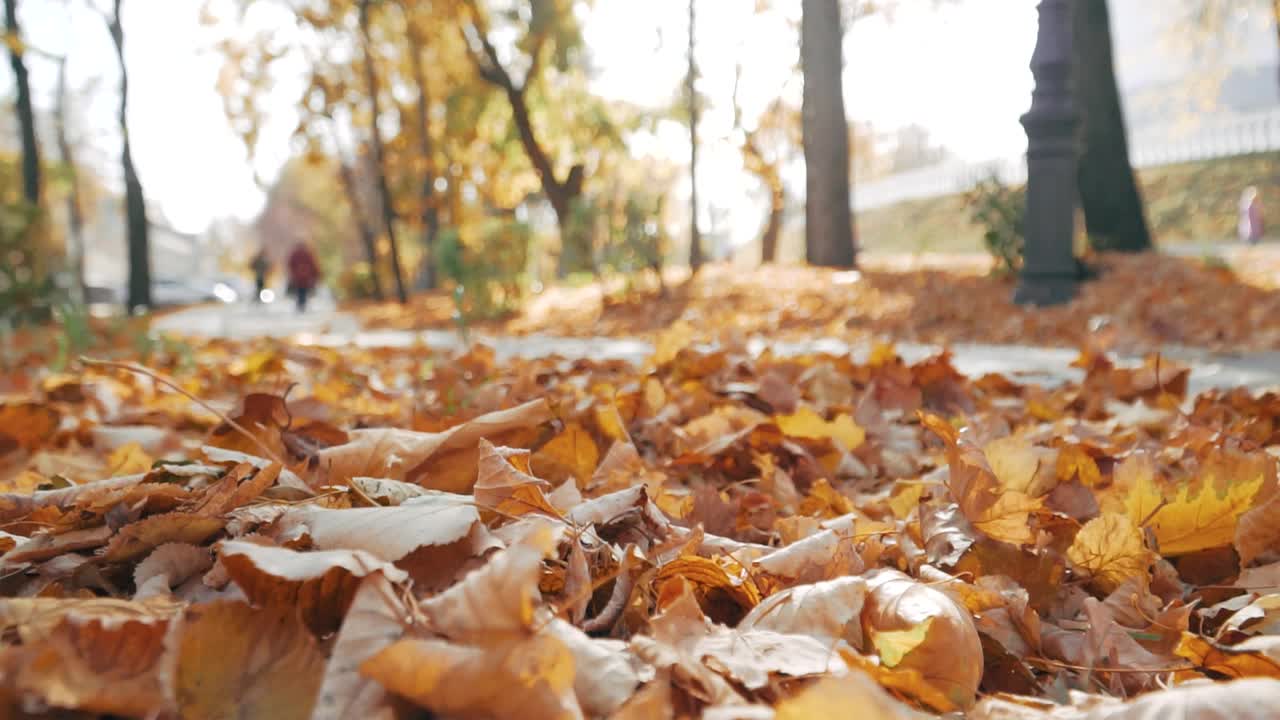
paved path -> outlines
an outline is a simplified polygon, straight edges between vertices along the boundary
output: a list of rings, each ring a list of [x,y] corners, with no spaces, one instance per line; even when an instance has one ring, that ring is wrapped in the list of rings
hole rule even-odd
[[[245,339],[256,337],[293,337],[304,344],[406,347],[419,342],[444,351],[457,351],[464,345],[457,332],[442,330],[421,331],[362,330],[356,317],[336,310],[331,303],[319,303],[300,315],[284,302],[263,306],[205,306],[172,313],[155,321],[156,330],[178,334]],[[953,361],[959,372],[975,377],[987,373],[1002,373],[1025,382],[1035,382],[1050,385],[1082,378],[1081,370],[1070,367],[1078,352],[1068,349],[968,344],[952,345]],[[1280,352],[1237,354],[1214,353],[1192,348],[1167,348],[1165,354],[1169,359],[1192,366],[1189,389],[1193,395],[1209,388],[1249,387],[1256,390],[1280,388]],[[618,359],[641,363],[652,353],[652,345],[645,340],[621,338],[570,338],[541,335],[496,336],[476,334],[471,339],[493,347],[498,358],[558,355],[569,358]],[[779,355],[822,352],[866,357],[869,346],[852,346],[836,340],[819,339],[814,341],[773,343],[771,347]],[[936,345],[897,344],[898,351],[907,361],[917,361],[938,352]],[[759,353],[768,345],[763,338],[754,338],[749,345],[750,352]],[[1120,362],[1138,363],[1141,357],[1119,357]]]

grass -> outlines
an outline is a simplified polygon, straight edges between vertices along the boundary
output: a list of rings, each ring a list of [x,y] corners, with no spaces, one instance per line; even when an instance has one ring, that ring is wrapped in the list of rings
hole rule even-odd
[[[1270,152],[1144,169],[1138,173],[1150,226],[1157,243],[1170,244],[1232,240],[1236,237],[1237,207],[1242,189],[1255,184],[1261,194],[1264,219],[1274,216],[1280,222],[1280,153]],[[916,252],[982,252],[981,229],[970,222],[968,210],[960,194],[902,202],[860,213],[857,217],[859,240],[867,251]]]

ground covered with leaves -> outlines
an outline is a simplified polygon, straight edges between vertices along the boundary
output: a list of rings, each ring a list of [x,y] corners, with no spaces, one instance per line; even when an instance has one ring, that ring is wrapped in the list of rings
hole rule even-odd
[[[425,348],[342,351],[262,341],[153,349],[146,366],[89,360],[52,374],[47,356],[29,355],[0,374],[0,700],[6,717],[272,718],[913,718],[960,711],[975,718],[1273,717],[1280,704],[1280,504],[1274,456],[1280,451],[1280,396],[1225,391],[1185,398],[1187,371],[1156,359],[1130,369],[1085,352],[1083,382],[1050,388],[958,375],[944,354],[910,366],[883,344],[863,364],[840,356],[754,357],[734,345],[700,350],[678,332],[662,336],[645,366],[552,358],[498,363],[484,347],[444,358]]]
[[[881,339],[946,345],[960,342],[1072,347],[1103,341],[1116,350],[1152,352],[1171,345],[1233,351],[1280,350],[1280,253],[1266,246],[1233,248],[1218,259],[1182,258],[1155,254],[1101,256],[1091,260],[1099,278],[1083,285],[1079,297],[1068,305],[1041,311],[1012,305],[1014,277],[993,277],[985,255],[865,256],[860,275],[787,265],[754,268],[710,265],[692,280],[676,275],[660,293],[652,278],[546,290],[504,321],[475,324],[498,333],[541,333],[566,336],[653,337],[676,323],[685,323],[697,339],[756,333],[773,340],[825,337],[860,343]],[[424,295],[406,308],[391,303],[358,307],[357,312],[368,328],[452,327],[453,303],[445,296]]]

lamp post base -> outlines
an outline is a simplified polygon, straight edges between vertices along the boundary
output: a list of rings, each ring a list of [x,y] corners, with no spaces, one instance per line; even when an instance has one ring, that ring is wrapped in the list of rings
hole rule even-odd
[[[1041,307],[1064,304],[1072,300],[1076,295],[1079,279],[1076,275],[1024,275],[1019,280],[1014,292],[1013,300],[1015,304]]]

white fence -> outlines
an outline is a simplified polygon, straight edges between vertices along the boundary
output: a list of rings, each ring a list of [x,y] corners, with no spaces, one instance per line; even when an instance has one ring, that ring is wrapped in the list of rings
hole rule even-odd
[[[1156,128],[1145,128],[1138,134],[1130,133],[1130,158],[1135,167],[1143,168],[1260,152],[1280,150],[1280,108],[1262,112],[1220,117],[1190,125],[1173,125]],[[867,210],[907,200],[928,198],[965,192],[993,173],[1006,183],[1018,184],[1026,181],[1025,157],[1017,156],[976,163],[954,161],[893,175],[873,181],[856,185],[854,189],[854,205],[857,210]]]

